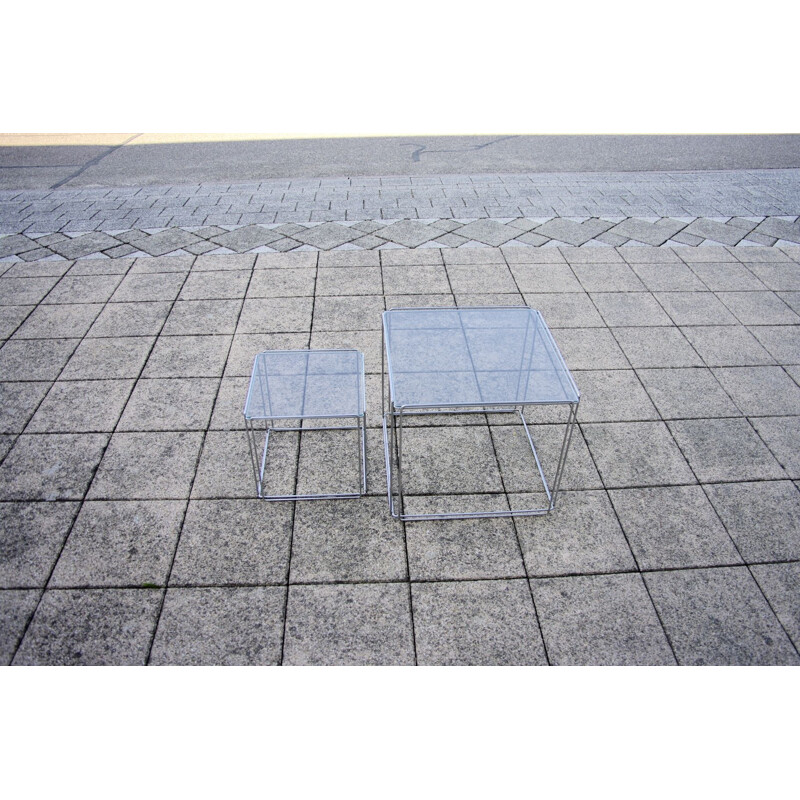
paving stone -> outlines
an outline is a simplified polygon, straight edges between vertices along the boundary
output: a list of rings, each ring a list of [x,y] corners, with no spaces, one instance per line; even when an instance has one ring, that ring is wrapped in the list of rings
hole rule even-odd
[[[605,491],[565,491],[560,494],[556,508],[544,517],[520,517],[515,520],[528,574],[535,577],[632,570],[637,568]],[[526,507],[527,498],[514,495],[511,500],[514,507]]]
[[[677,486],[638,489],[612,490],[610,496],[640,569],[647,570],[727,565],[743,563],[740,556],[700,486]]]
[[[669,281],[676,272],[673,268],[685,266],[674,249],[663,247],[630,247],[619,251],[623,258],[628,264],[634,267],[634,271],[641,277],[645,275],[650,279],[658,281],[662,271],[665,280]],[[667,287],[659,285],[653,287],[647,286],[652,290],[659,289],[666,290]],[[694,288],[691,286],[685,287],[679,286],[678,288]],[[682,277],[682,273],[676,273]]]
[[[383,267],[414,266],[442,266],[444,263],[441,250],[437,248],[423,248],[419,249],[381,249],[380,254],[380,262]]]
[[[510,267],[519,291],[526,293],[569,292],[569,293],[582,292],[582,287],[569,266],[562,263],[552,264],[515,264]]]
[[[670,421],[668,425],[693,470],[701,482],[781,479],[785,477],[785,473],[745,419],[724,419]]]
[[[328,665],[409,665],[414,663],[413,637],[409,603],[409,590],[405,584],[349,584],[290,587],[286,616],[286,631],[283,663],[293,665],[309,664]]]
[[[39,248],[37,241],[21,234],[15,234],[13,235],[0,237],[0,258],[15,255]]]
[[[269,248],[279,253],[288,252],[301,247],[301,243],[291,238],[282,238],[271,243]]]
[[[81,499],[101,457],[108,438],[107,434],[50,434],[46,435],[23,435],[19,437],[0,467],[0,500],[66,500]]]
[[[333,501],[299,502],[296,507],[292,545],[291,581],[301,583],[315,583],[404,580],[407,576],[404,538],[401,526],[391,517],[385,497],[372,497],[353,502]]]
[[[120,275],[99,275],[95,276],[69,275],[62,278],[42,302],[46,304],[101,303],[107,302],[122,279]]]
[[[134,302],[132,303],[115,303],[106,305],[98,316],[87,334],[88,337],[114,337],[149,336],[156,335],[160,332],[173,304],[166,302]]]
[[[84,433],[108,431],[113,430],[129,396],[134,382],[130,380],[93,380],[91,381],[57,381],[52,387],[26,428],[26,433]]]
[[[671,571],[645,574],[645,580],[680,664],[703,665],[734,665],[797,664],[800,659],[746,567],[726,567],[713,569]]]
[[[747,563],[798,559],[800,552],[800,493],[791,481],[770,481],[766,482],[706,485],[706,492]]]
[[[542,486],[531,450],[525,434],[518,425],[493,425],[492,437],[501,471],[505,491],[515,493],[542,493]],[[582,434],[576,429],[573,434],[561,482],[561,489],[597,489],[603,486]],[[532,424],[529,419],[529,427],[543,470],[552,487],[564,435],[564,426],[555,424]],[[542,501],[536,505],[547,505],[541,494]],[[530,498],[525,497],[526,502],[530,502]]]
[[[169,273],[137,274],[128,274],[122,281],[112,297],[110,302],[161,301],[172,301],[176,299],[185,279],[185,274],[181,272],[173,272]]]
[[[187,278],[180,292],[179,300],[232,299],[244,297],[247,290],[251,274],[250,270],[232,271],[228,270],[216,272],[192,272]]]
[[[68,305],[40,305],[27,317],[25,321],[14,333],[14,339],[37,339],[80,338],[87,332],[103,307],[101,304],[72,304]]]
[[[617,488],[654,485],[691,484],[696,482],[684,456],[675,444],[665,424],[660,422],[628,422],[604,424],[583,424],[582,430],[606,487]]]
[[[5,339],[12,335],[19,326],[34,309],[36,306],[0,306],[0,338]]]
[[[518,289],[513,277],[508,268],[505,264],[486,264],[484,265],[448,265],[447,273],[453,292],[457,294],[478,293],[517,293]]]
[[[611,223],[596,219],[591,219],[581,223],[562,218],[553,219],[534,229],[535,233],[570,245],[577,246],[581,245],[612,227]]]
[[[659,292],[654,295],[676,325],[735,325],[738,321],[717,298],[712,292],[702,291],[673,291],[671,292]]]
[[[41,261],[28,263],[23,261],[12,264],[3,264],[0,268],[6,270],[2,273],[5,278],[28,278],[51,277],[60,277],[72,269],[74,262],[68,261],[64,259],[55,260],[55,259]]]
[[[796,222],[791,222],[773,217],[764,220],[755,228],[755,232],[761,234],[792,242],[800,243],[800,223]]]
[[[800,292],[780,292],[778,296],[796,312],[800,312]]]
[[[49,381],[39,382],[4,382],[0,383],[0,433],[21,433],[47,393],[51,385]]]
[[[773,364],[774,360],[749,331],[742,326],[689,326],[681,328],[682,332],[706,364],[711,367],[734,366],[751,366]]]
[[[259,587],[172,588],[167,591],[149,663],[164,665],[238,665],[242,666],[275,665],[280,662],[286,589],[281,588]]]
[[[529,307],[539,310],[548,326],[552,329],[563,328],[604,328],[605,324],[596,307],[588,295],[582,292],[545,293],[526,293],[524,295],[525,302]]]
[[[133,274],[146,274],[160,272],[187,272],[192,268],[195,258],[189,255],[166,255],[166,256],[146,258],[136,258],[130,271]]]
[[[734,225],[730,225],[709,219],[696,219],[681,231],[681,233],[701,237],[704,239],[729,245],[736,245],[748,232]]]
[[[603,369],[629,369],[630,364],[611,333],[607,329],[599,328],[565,328],[554,331],[554,338],[570,370]]]
[[[173,305],[162,331],[163,335],[203,335],[214,334],[219,335],[232,334],[236,331],[241,309],[243,318],[242,299],[222,300],[179,300]]]
[[[774,292],[749,291],[747,292],[720,292],[716,294],[719,298],[738,319],[743,324],[752,325],[800,324],[800,317],[782,300]]]
[[[306,349],[309,344],[309,333],[262,334],[239,334],[233,337],[231,348],[225,367],[225,376],[244,376],[251,377],[255,354],[268,350],[293,349]]]
[[[3,503],[0,519],[0,585],[4,588],[44,587],[78,510],[78,503],[72,502],[46,503],[38,502],[14,503]]]
[[[209,377],[220,377],[224,370],[227,356],[233,336],[170,336],[159,338],[148,359],[141,377],[148,378]]]
[[[800,326],[752,326],[750,331],[767,349],[779,363],[786,365],[800,362]]]
[[[154,341],[154,337],[127,337],[122,338],[85,339],[80,343],[59,377],[64,380],[112,379],[137,378]]]
[[[744,265],[737,263],[717,262],[708,262],[704,263],[691,263],[690,268],[706,285],[711,291],[757,291],[766,289],[765,285],[749,270]]]
[[[748,269],[757,276],[760,281],[768,288],[775,291],[793,291],[800,290],[800,266],[793,262],[753,262],[741,257]]]
[[[409,566],[412,580],[462,580],[525,577],[525,571],[512,522],[507,518],[443,520],[409,522],[405,524]],[[415,514],[446,513],[449,499],[434,497],[406,497],[408,512]],[[509,507],[503,495],[475,495],[459,499],[465,508],[489,511],[507,511]]]
[[[203,430],[207,428],[219,383],[217,379],[201,378],[154,378],[139,380],[127,404],[117,427],[121,431],[180,430]]]
[[[673,327],[621,327],[613,329],[613,334],[633,368],[665,368],[702,366],[702,361],[693,347],[680,330]],[[726,328],[723,330],[736,330],[733,328]]]
[[[789,416],[785,417],[777,417],[757,418],[750,420],[756,431],[789,476],[793,478],[800,478],[800,427],[797,416]]]
[[[556,665],[663,665],[675,663],[670,646],[640,576],[636,574],[538,578],[531,581],[535,601],[550,663]]]
[[[209,431],[205,438],[202,454],[196,470],[191,498],[206,499],[237,498],[251,499],[256,497],[256,489],[248,443],[244,431]],[[294,494],[298,453],[297,433],[284,433],[270,438],[268,459],[264,477],[265,492],[269,494]]]
[[[493,580],[489,581],[464,581],[453,583],[425,583],[412,585],[415,637],[419,663],[423,665],[542,665],[547,662],[529,589],[524,580]]]
[[[45,592],[14,659],[15,665],[144,665],[161,601],[161,593],[150,589],[79,589],[75,590],[51,590]]]
[[[297,332],[308,331],[311,327],[311,321],[312,309],[317,309],[311,298],[248,298],[244,302],[236,330],[236,334]]]
[[[376,237],[386,241],[391,241],[406,247],[416,247],[437,237],[442,233],[440,228],[431,226],[426,223],[414,220],[400,220],[374,231]]]
[[[505,259],[501,250],[495,248],[474,247],[470,248],[460,248],[456,250],[450,249],[442,250],[441,253],[446,266],[457,265],[487,265],[494,264],[505,265]]]
[[[40,594],[39,590],[2,590],[0,594],[0,664],[8,665],[11,661],[28,623],[38,603]]]
[[[609,326],[648,326],[669,325],[671,320],[653,296],[649,293],[602,292],[589,294],[591,299]]]
[[[468,240],[453,233],[447,233],[432,240],[433,244],[449,248],[457,248],[466,243]]]
[[[96,501],[83,504],[54,570],[49,587],[62,587],[141,586],[145,584],[165,585],[183,517],[185,501]]]
[[[387,295],[404,294],[450,294],[451,291],[445,268],[440,265],[418,265],[416,266],[386,266],[382,268],[382,274],[384,291]]]
[[[293,510],[290,504],[268,503],[256,499],[252,500],[190,500],[170,580],[171,585],[281,584],[287,581]]]
[[[739,367],[718,368],[714,370],[714,375],[744,414],[748,416],[767,416],[796,415],[800,414],[800,387],[779,367],[761,366]]]
[[[620,263],[576,263],[571,266],[584,289],[588,292],[642,292],[647,289],[628,264]]]
[[[50,249],[70,260],[84,257],[119,245],[120,241],[113,237],[101,232],[92,232],[84,235],[58,242],[54,242],[50,245]]]
[[[58,277],[51,276],[47,277],[37,277],[15,278],[4,277],[0,278],[0,306],[25,305],[34,305],[40,302],[49,292],[58,281]]]
[[[359,297],[323,297],[317,298],[314,304],[313,323],[313,331],[330,331],[379,330],[381,325],[381,316],[384,310],[383,296],[361,296]]]
[[[405,494],[475,494],[502,491],[501,479],[490,435],[486,428],[472,426],[463,428],[405,428],[403,436],[403,482]]]
[[[456,231],[458,235],[495,247],[504,244],[518,235],[519,229],[510,227],[491,219],[480,219],[466,224],[461,228]]]
[[[37,339],[33,340],[9,340],[0,348],[0,373],[7,381],[26,380],[55,380],[70,357],[78,343],[79,339]]]
[[[609,229],[608,233],[635,240],[656,247],[662,245],[685,227],[685,223],[664,219],[654,223],[639,219],[630,218]]]
[[[228,270],[236,271],[245,270],[250,270],[254,265],[256,260],[256,256],[252,254],[216,254],[210,253],[198,256],[193,261],[191,268],[193,272]]]
[[[330,296],[361,295],[378,295],[382,293],[381,269],[377,267],[346,267],[326,268],[319,266],[317,273],[315,293],[317,297]]]
[[[294,239],[322,250],[329,250],[358,238],[360,232],[334,222],[327,222],[290,234]]]
[[[796,563],[789,564],[773,564],[752,566],[751,571],[783,627],[792,639],[796,649],[800,644],[800,608],[796,602],[800,589],[800,564]]]
[[[637,374],[663,419],[706,418],[740,416],[741,412],[726,393],[709,369],[701,368],[675,368],[671,369],[638,369]]]
[[[736,258],[726,247],[715,245],[699,247],[688,249],[680,249],[680,258],[685,261],[693,268],[698,263],[704,263],[711,262],[716,263],[729,262],[738,263]]]
[[[273,229],[269,229],[256,224],[252,224],[226,233],[217,234],[210,237],[212,242],[238,253],[244,253],[282,238],[282,234]]]
[[[573,376],[582,392],[578,419],[582,422],[603,422],[659,419],[656,410],[633,370],[592,370],[574,372]]]
[[[314,294],[316,278],[316,270],[299,268],[287,269],[276,268],[267,270],[258,270],[254,272],[247,291],[247,298],[312,296]]]
[[[203,440],[200,432],[120,432],[113,435],[95,475],[87,497],[91,499],[180,499],[186,497],[192,484],[198,454]]]
[[[180,249],[187,245],[195,244],[202,240],[196,235],[178,228],[171,228],[151,235],[146,238],[138,239],[135,244],[136,248],[153,256],[160,256]],[[152,227],[139,219],[138,228]]]

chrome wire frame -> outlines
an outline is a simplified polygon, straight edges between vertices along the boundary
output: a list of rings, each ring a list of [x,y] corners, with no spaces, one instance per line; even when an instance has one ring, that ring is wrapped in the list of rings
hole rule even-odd
[[[296,418],[300,419],[356,419],[356,425],[334,426],[294,426],[278,427],[274,425],[275,419],[245,419],[249,449],[258,498],[267,501],[318,500],[347,499],[356,499],[366,494],[367,489],[366,442],[366,414],[326,418],[316,417]],[[340,493],[268,495],[264,493],[264,478],[270,434],[274,432],[294,432],[307,433],[334,430],[359,430],[359,472],[360,492]],[[263,434],[264,438],[263,449],[259,447],[258,440]],[[256,427],[255,422],[264,423],[264,428]]]
[[[384,454],[387,479],[387,492],[390,511],[393,517],[406,521],[438,520],[546,515],[555,507],[559,491],[562,476],[577,417],[579,401],[572,403],[562,403],[568,406],[568,415],[552,487],[548,483],[524,414],[524,406],[540,404],[525,404],[510,408],[505,404],[501,406],[482,406],[478,408],[407,409],[391,406],[383,415]],[[402,477],[402,441],[403,419],[410,416],[437,416],[445,414],[494,414],[509,413],[518,415],[533,456],[536,468],[548,501],[547,505],[537,508],[474,512],[462,511],[433,514],[406,514]]]

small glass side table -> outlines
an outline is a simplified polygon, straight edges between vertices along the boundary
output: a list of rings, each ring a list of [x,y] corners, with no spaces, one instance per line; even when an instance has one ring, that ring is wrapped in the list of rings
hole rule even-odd
[[[580,393],[540,312],[525,306],[510,307],[444,308],[396,308],[383,312],[383,426],[388,498],[392,515],[404,520],[415,520],[544,515],[554,508],[577,415]],[[510,510],[413,514],[406,511],[403,478],[404,444],[404,422],[417,415],[504,413],[517,414],[532,455],[531,467],[537,471],[547,500],[541,507]],[[565,430],[551,486],[547,480],[524,412],[532,406],[562,406],[566,411]],[[388,398],[386,392],[385,373],[388,373]],[[429,452],[422,460],[431,459]]]
[[[359,350],[286,350],[266,351],[256,355],[244,410],[246,428],[258,498],[266,501],[358,498],[367,492],[366,463],[366,435],[364,357]],[[358,430],[359,492],[316,494],[266,494],[264,479],[270,435],[277,432],[292,431],[307,433],[335,430]],[[355,424],[319,425],[319,421],[353,420]],[[294,424],[275,425],[276,421],[294,421]]]

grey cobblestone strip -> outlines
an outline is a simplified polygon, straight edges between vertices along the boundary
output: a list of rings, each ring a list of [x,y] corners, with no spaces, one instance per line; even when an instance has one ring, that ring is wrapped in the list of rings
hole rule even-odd
[[[0,262],[67,260],[92,257],[102,258],[245,253],[266,253],[315,250],[361,250],[430,247],[442,248],[514,246],[543,248],[550,247],[628,246],[643,245],[672,247],[709,245],[748,246],[794,246],[800,243],[800,219],[795,216],[782,217],[718,218],[636,218],[618,219],[542,218],[377,221],[235,226],[218,226],[80,233],[14,234],[0,236]]]
[[[274,180],[253,183],[6,191],[0,192],[0,234],[78,233],[160,229],[299,224],[307,226],[328,222],[464,219],[547,219],[565,217],[607,220],[676,218],[758,218],[790,216],[800,213],[800,170],[778,170],[623,173],[571,173],[417,176]]]

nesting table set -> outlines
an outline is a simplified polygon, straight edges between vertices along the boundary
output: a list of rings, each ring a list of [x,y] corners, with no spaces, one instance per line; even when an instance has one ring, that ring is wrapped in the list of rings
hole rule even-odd
[[[554,508],[577,416],[580,394],[540,312],[525,306],[516,307],[396,308],[383,312],[382,339],[382,415],[388,503],[393,516],[405,520],[541,515]],[[363,354],[356,350],[265,351],[256,356],[244,411],[257,494],[264,500],[296,500],[354,498],[366,493],[366,404]],[[457,509],[444,513],[415,514],[407,512],[402,469],[411,443],[404,441],[404,430],[411,419],[422,415],[516,414],[531,457],[531,470],[537,472],[547,501],[537,507],[494,511]],[[357,430],[360,491],[323,494],[267,494],[264,479],[270,435],[282,431],[312,431],[319,430]],[[565,428],[551,482],[547,480],[525,412],[534,405],[563,407]]]

